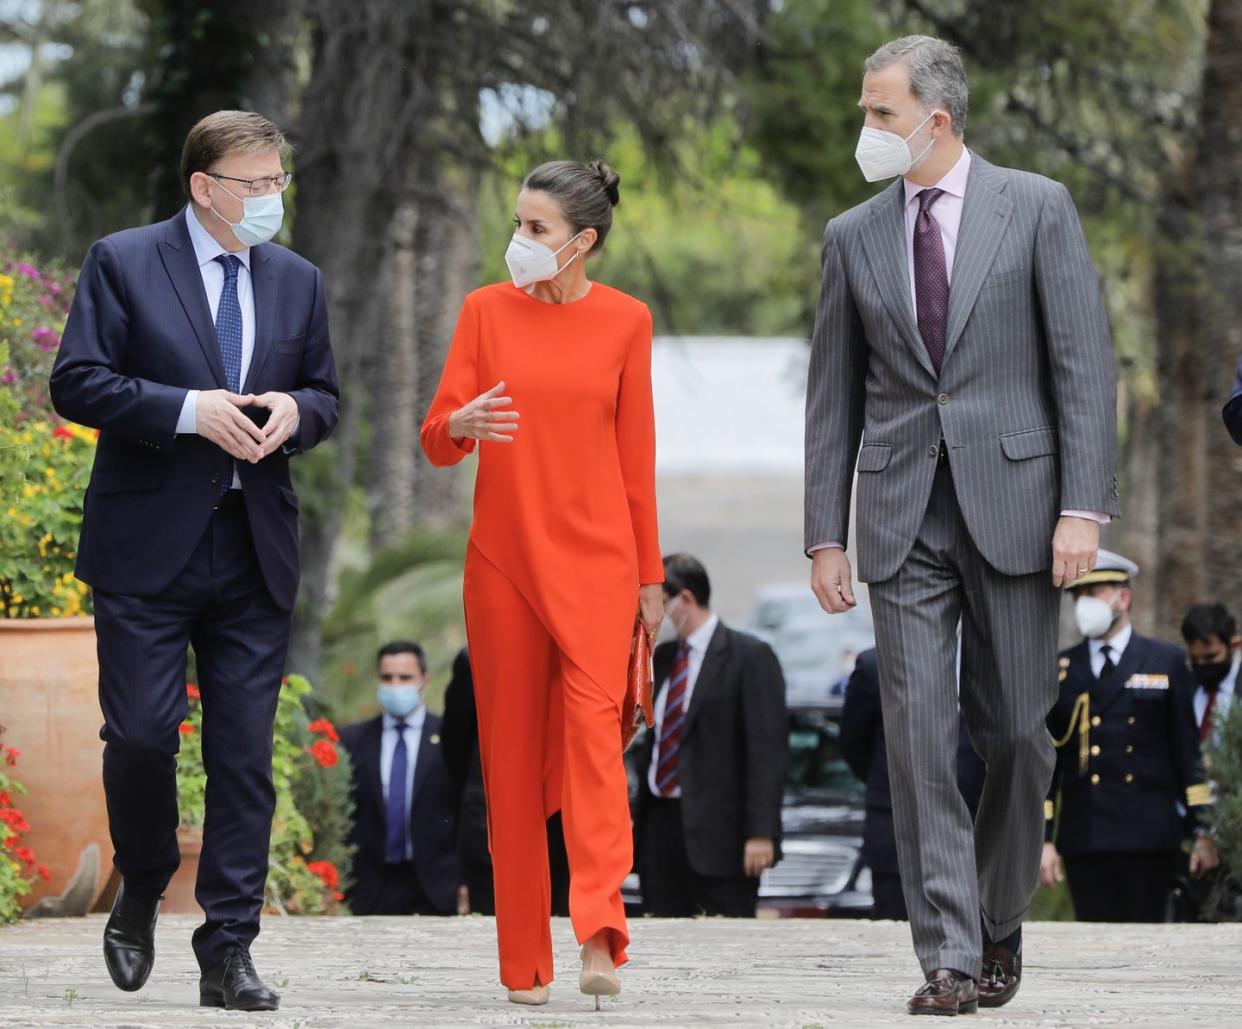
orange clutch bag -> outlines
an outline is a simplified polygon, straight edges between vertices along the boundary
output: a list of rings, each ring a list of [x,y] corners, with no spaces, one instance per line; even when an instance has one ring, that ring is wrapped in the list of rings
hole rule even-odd
[[[628,661],[626,691],[622,706],[622,745],[623,751],[629,747],[643,724],[650,728],[654,722],[654,682],[653,653],[649,637],[642,620],[638,618],[635,625]]]

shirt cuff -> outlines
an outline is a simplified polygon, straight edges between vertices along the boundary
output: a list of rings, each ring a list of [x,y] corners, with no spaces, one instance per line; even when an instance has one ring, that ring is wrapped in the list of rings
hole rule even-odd
[[[176,434],[185,434],[192,435],[197,434],[196,411],[196,403],[199,390],[191,389],[187,391],[175,429]]]
[[[291,455],[297,452],[299,440],[298,435],[300,427],[300,414],[285,443],[282,446],[283,453],[287,455]]]
[[[807,554],[811,554],[824,549],[835,549],[844,550],[843,545],[837,541],[827,541],[808,548]]]
[[[1107,525],[1112,521],[1111,516],[1105,513],[1075,510],[1063,510],[1060,517],[1071,517],[1083,519],[1095,522],[1101,525]]]

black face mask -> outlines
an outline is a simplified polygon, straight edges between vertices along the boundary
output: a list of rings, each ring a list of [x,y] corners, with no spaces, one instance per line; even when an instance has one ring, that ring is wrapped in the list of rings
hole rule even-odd
[[[1230,661],[1192,664],[1192,670],[1197,680],[1207,691],[1212,692],[1216,691],[1232,670],[1233,663]]]

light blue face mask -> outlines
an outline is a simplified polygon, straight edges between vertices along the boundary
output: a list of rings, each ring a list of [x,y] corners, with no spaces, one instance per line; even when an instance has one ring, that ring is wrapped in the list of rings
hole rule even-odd
[[[220,188],[243,204],[243,216],[241,221],[237,223],[230,222],[212,208],[213,213],[231,227],[238,240],[246,246],[254,246],[270,241],[280,229],[283,221],[283,193],[277,192],[256,197],[239,197],[218,182]]]
[[[417,710],[422,704],[422,693],[420,687],[412,685],[379,684],[377,692],[378,700],[383,710],[394,718],[401,719],[407,718]]]

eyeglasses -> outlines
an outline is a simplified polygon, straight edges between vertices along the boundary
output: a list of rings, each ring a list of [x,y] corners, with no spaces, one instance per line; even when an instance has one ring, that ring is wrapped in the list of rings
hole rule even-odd
[[[252,179],[243,179],[212,172],[205,173],[214,178],[240,183],[244,185],[248,196],[259,196],[277,192],[283,192],[289,185],[292,179],[292,173],[285,172],[278,176]]]

